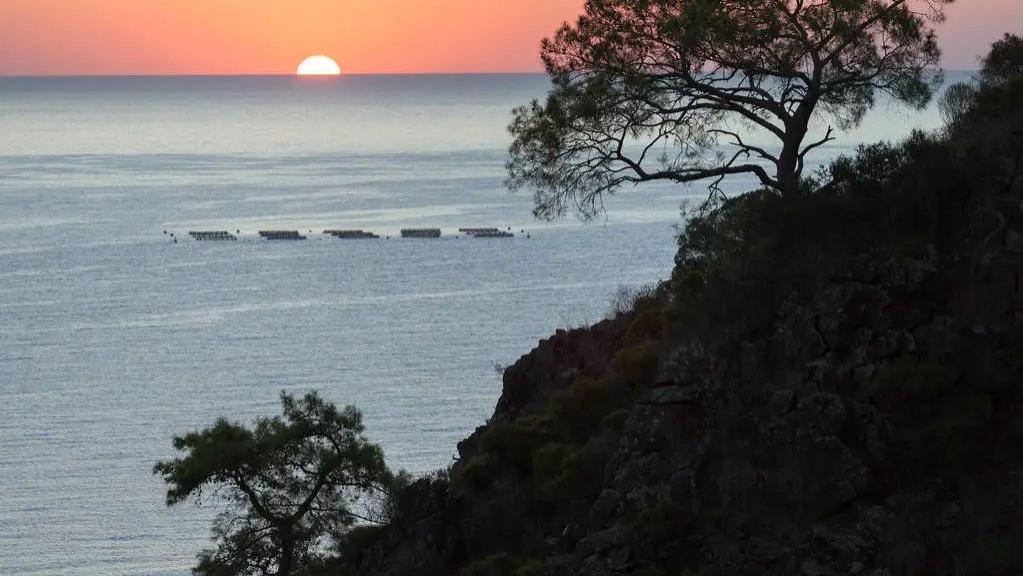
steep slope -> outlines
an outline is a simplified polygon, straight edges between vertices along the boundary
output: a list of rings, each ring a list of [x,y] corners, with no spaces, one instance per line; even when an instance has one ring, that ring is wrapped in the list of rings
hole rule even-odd
[[[902,146],[873,146],[832,169],[842,183],[795,199],[756,193],[699,210],[680,239],[679,265],[672,282],[637,300],[634,309],[590,328],[557,334],[505,371],[503,393],[492,420],[459,445],[460,460],[450,471],[414,484],[403,498],[396,521],[346,549],[348,568],[359,574],[575,575],[834,575],[1014,574],[1023,571],[1023,203],[1023,112],[1018,98],[1002,98],[945,138],[916,136]]]

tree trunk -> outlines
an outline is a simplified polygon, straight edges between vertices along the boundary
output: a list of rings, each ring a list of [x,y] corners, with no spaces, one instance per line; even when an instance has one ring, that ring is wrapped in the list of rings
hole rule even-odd
[[[795,122],[789,127],[777,167],[777,173],[776,178],[782,190],[782,194],[789,195],[799,191],[801,174],[799,172],[799,151],[807,130],[806,126],[800,126]]]
[[[786,122],[785,136],[782,149],[777,166],[777,173],[776,177],[781,187],[783,194],[793,194],[799,191],[801,178],[800,155],[804,139],[809,129],[809,123],[817,103],[817,97],[810,95],[802,102],[789,121]]]
[[[281,548],[277,576],[289,576],[293,567],[295,542],[290,528],[285,528],[279,529],[279,535],[281,544]]]

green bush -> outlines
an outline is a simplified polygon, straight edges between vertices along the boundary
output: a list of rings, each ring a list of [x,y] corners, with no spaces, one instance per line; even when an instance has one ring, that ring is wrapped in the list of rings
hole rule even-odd
[[[601,423],[602,429],[613,432],[621,432],[623,429],[631,413],[628,409],[618,409],[604,417]]]
[[[567,499],[588,498],[595,497],[603,484],[605,453],[592,441],[568,454],[563,461],[562,470],[562,475],[558,483],[558,491],[560,496]]]
[[[512,423],[502,422],[491,425],[483,434],[480,439],[481,450],[491,456],[495,462],[513,470],[521,475],[527,475],[530,470],[535,451],[546,442],[548,435],[543,429],[536,426],[540,419],[529,417]]]
[[[663,338],[667,328],[667,306],[662,307],[653,307],[639,312],[630,324],[626,332],[625,341],[628,344],[632,344],[643,343],[649,341],[658,341]]]
[[[531,511],[521,502],[517,502],[506,493],[495,493],[483,499],[478,499],[468,513],[468,519],[465,544],[467,550],[476,558],[483,558],[474,563],[479,569],[507,567],[506,571],[500,573],[509,574],[520,565],[519,558],[529,556],[543,545],[543,536]]]
[[[538,449],[534,456],[532,465],[534,478],[540,484],[547,484],[557,481],[561,476],[563,472],[563,465],[566,458],[574,451],[572,447],[561,443],[551,442]]]
[[[729,199],[708,201],[686,214],[688,221],[680,234],[672,281],[676,306],[682,310],[682,320],[705,335],[735,341],[752,332],[769,332],[777,319],[777,310],[788,299],[810,297],[824,281],[848,272],[853,256],[877,254],[880,246],[889,253],[894,245],[911,246],[914,258],[923,255],[927,246],[948,244],[951,236],[963,230],[962,208],[980,168],[971,165],[966,171],[947,145],[917,131],[902,144],[881,143],[860,147],[854,156],[840,158],[819,176],[828,186],[809,181],[803,193],[780,195],[767,191],[755,191]]]
[[[782,275],[774,256],[794,242],[786,238],[793,233],[785,228],[796,200],[790,197],[784,198],[772,193],[759,190],[731,199],[709,201],[686,213],[687,223],[679,236],[672,282],[675,300],[689,312],[688,320],[698,327],[727,329],[735,323],[756,327],[769,320],[780,297],[773,288]]]
[[[672,286],[675,293],[680,302],[691,302],[700,296],[707,284],[707,279],[704,273],[699,270],[685,269],[677,266],[673,272]]]
[[[597,492],[602,484],[603,474],[604,455],[592,442],[582,446],[573,446],[552,442],[538,450],[534,459],[533,470],[534,487],[538,497],[549,500],[562,501],[584,498]]]
[[[1018,132],[1023,128],[1023,39],[1009,35],[995,44],[970,89],[963,89],[956,107],[954,129],[935,134],[916,131],[900,143],[878,143],[859,147],[855,154],[839,158],[804,183],[803,190],[782,194],[762,189],[728,198],[717,196],[685,212],[671,284],[674,304],[688,330],[699,332],[706,342],[732,345],[753,334],[771,333],[783,302],[810,298],[824,282],[865,272],[860,265],[902,257],[920,258],[934,253],[947,254],[968,266],[981,259],[984,247],[993,247],[1000,238],[997,234],[1014,212],[1009,192],[1020,180]]]
[[[618,351],[612,359],[610,370],[615,380],[630,388],[636,388],[653,383],[657,373],[659,356],[657,343],[648,341],[624,348]]]
[[[340,550],[342,559],[350,565],[356,565],[360,562],[365,551],[371,546],[378,541],[385,531],[385,526],[367,525],[355,527],[345,534],[338,545]]]
[[[458,472],[456,480],[460,480],[467,484],[471,489],[478,492],[486,490],[490,488],[496,480],[498,476],[497,466],[494,462],[494,457],[488,454],[484,453],[473,456]]]
[[[585,440],[598,430],[605,416],[626,404],[627,394],[623,387],[612,383],[607,380],[599,380],[583,377],[578,379],[566,389],[553,393],[549,401],[548,413],[552,421],[570,437],[577,440]]]

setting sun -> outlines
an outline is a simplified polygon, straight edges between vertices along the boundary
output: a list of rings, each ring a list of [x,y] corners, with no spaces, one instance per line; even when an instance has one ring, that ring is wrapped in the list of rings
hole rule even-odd
[[[296,73],[301,76],[335,76],[341,73],[340,67],[332,58],[321,55],[307,57],[298,67]]]

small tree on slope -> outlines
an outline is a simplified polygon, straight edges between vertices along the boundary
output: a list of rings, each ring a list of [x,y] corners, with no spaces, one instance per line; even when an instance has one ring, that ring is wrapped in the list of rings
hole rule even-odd
[[[211,427],[174,438],[174,448],[185,453],[184,457],[158,462],[153,470],[168,483],[167,502],[171,506],[190,499],[226,501],[227,507],[215,523],[213,533],[217,548],[203,552],[193,573],[205,576],[268,575],[286,576],[316,560],[320,552],[360,520],[376,521],[372,502],[388,499],[394,479],[385,466],[382,451],[364,438],[361,414],[351,405],[340,411],[311,392],[300,400],[282,392],[283,417],[259,418],[252,429],[220,419]]]

